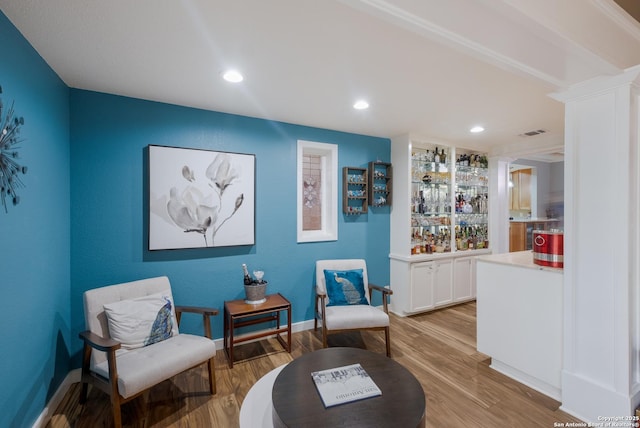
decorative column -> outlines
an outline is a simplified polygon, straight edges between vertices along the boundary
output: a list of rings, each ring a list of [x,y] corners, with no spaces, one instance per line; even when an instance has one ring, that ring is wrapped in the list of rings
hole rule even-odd
[[[509,165],[516,159],[496,156],[489,156],[489,214],[488,218],[489,226],[489,234],[490,245],[493,254],[505,253],[509,252],[509,189],[508,185],[509,181]]]
[[[638,318],[639,306],[639,224],[640,220],[639,151],[639,127],[640,65],[619,74],[586,82],[552,97],[565,103],[565,219],[564,252],[562,409],[588,422],[602,422],[606,418],[632,415],[640,400]]]

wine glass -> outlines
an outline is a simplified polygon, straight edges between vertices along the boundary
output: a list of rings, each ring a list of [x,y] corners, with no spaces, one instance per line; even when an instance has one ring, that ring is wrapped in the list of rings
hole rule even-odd
[[[257,281],[257,283],[261,284],[263,283],[264,271],[260,270],[254,270],[253,273]]]

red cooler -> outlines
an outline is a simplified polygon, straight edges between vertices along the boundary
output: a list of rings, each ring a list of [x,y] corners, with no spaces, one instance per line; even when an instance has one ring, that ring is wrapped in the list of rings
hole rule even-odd
[[[563,231],[551,231],[533,230],[533,262],[539,265],[557,268],[563,268]]]

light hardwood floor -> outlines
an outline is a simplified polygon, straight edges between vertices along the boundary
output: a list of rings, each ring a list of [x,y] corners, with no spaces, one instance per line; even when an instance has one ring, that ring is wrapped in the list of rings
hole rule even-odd
[[[555,422],[579,422],[579,420],[559,410],[559,403],[489,368],[490,358],[476,351],[476,303],[472,302],[424,314],[405,318],[391,315],[392,358],[410,370],[422,384],[426,396],[427,427],[484,427],[488,428],[511,427],[554,427]],[[219,351],[216,357],[217,394],[213,397],[207,393],[206,369],[204,365],[158,385],[142,396],[123,406],[123,424],[128,427],[238,427],[240,406],[248,391],[257,380],[272,369],[301,355],[322,348],[320,331],[309,330],[292,334],[292,354],[286,353],[275,339],[268,339],[236,347],[236,362],[233,369],[229,369],[224,352]],[[78,405],[79,385],[74,383],[47,426],[51,428],[72,427],[107,427],[112,425],[109,397],[97,390],[91,390],[86,405]],[[383,332],[362,332],[329,336],[329,346],[355,346],[385,354]]]

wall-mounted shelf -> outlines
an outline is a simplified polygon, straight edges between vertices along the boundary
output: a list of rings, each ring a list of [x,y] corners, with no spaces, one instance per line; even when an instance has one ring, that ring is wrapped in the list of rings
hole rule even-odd
[[[369,205],[373,207],[388,206],[392,205],[392,164],[378,161],[376,162],[369,162],[368,175],[368,195]]]
[[[367,213],[368,209],[368,191],[367,168],[353,167],[343,167],[343,213],[350,215],[357,215]]]

